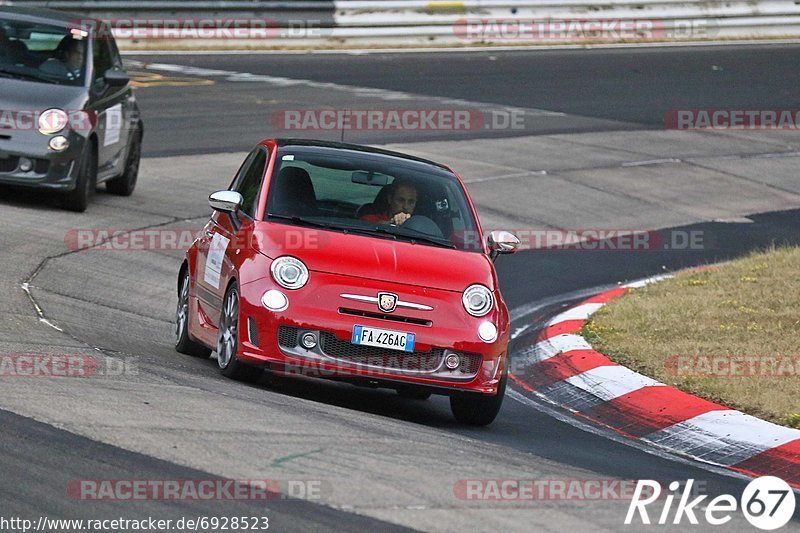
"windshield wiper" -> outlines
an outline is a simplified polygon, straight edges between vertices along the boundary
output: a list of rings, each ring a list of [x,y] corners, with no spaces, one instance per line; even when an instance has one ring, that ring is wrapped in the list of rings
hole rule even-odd
[[[358,234],[371,236],[383,238],[389,238],[393,240],[397,240],[397,235],[381,227],[377,227],[373,229],[370,229],[358,227],[354,227],[350,228],[346,228],[348,233],[358,233]]]
[[[329,229],[333,227],[328,224],[317,222],[303,218],[298,216],[270,213],[266,215],[269,218],[284,220],[286,220],[299,225],[303,225],[313,227]]]
[[[390,231],[384,228],[376,228],[382,231],[394,236],[409,240],[411,243],[421,242],[451,249],[456,249],[455,245],[449,242],[427,236],[415,234],[413,235],[406,233],[402,233],[394,231]]]
[[[18,78],[31,80],[36,81],[51,81],[33,74],[21,72],[15,70],[11,70],[3,68],[0,68],[0,75],[9,78]]]
[[[422,235],[412,235],[391,230],[383,226],[378,226],[367,228],[352,226],[343,226],[314,221],[294,215],[290,215],[271,213],[267,213],[266,218],[284,220],[299,225],[363,235],[386,238],[397,240],[400,238],[407,240],[413,243],[420,242],[451,249],[457,248],[454,244],[431,237],[427,237]]]
[[[318,228],[357,234],[375,236],[397,240],[397,236],[393,233],[388,231],[383,228],[377,228],[375,230],[352,226],[342,226],[313,221],[294,215],[267,213],[266,218],[285,220],[295,224]]]

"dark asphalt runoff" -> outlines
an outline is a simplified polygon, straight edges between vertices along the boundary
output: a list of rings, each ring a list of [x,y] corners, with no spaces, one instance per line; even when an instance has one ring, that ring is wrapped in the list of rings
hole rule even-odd
[[[438,54],[300,55],[293,54],[233,55],[189,55],[125,56],[130,60],[174,64],[361,87],[368,87],[506,106],[554,111],[569,115],[561,121],[534,117],[523,131],[472,132],[472,137],[548,133],[563,133],[664,127],[665,114],[678,109],[800,109],[800,71],[797,67],[800,45],[770,45],[748,46],[725,46],[664,48],[472,52]],[[151,155],[246,150],[255,138],[276,135],[270,119],[272,113],[279,109],[314,108],[316,103],[264,84],[242,92],[236,83],[218,81],[214,86],[155,87],[138,93],[149,129],[144,149]],[[349,141],[373,144],[419,140],[419,132],[388,131],[351,134]],[[370,106],[367,98],[350,99],[347,104],[356,109]],[[412,107],[395,102],[394,107]]]

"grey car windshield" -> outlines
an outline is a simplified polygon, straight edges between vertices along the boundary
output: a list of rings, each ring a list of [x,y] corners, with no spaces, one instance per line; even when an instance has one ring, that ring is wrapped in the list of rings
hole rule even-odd
[[[0,76],[39,82],[77,86],[81,86],[85,83],[86,70],[87,32],[60,26],[0,18]]]
[[[265,219],[274,221],[319,227],[423,244],[477,252],[482,251],[477,224],[463,189],[453,173],[444,168],[425,162],[385,154],[342,149],[301,146],[284,146],[278,150],[276,164],[272,176]]]

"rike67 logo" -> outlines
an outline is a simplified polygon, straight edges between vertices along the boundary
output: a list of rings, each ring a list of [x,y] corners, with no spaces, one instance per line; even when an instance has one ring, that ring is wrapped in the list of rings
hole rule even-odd
[[[667,494],[663,497],[661,485],[655,480],[639,480],[625,519],[626,526],[640,520],[642,524],[654,524],[664,525],[670,523],[676,525],[687,522],[694,525],[699,524],[698,515],[705,519],[706,523],[712,525],[723,525],[729,522],[739,508],[749,523],[760,530],[775,530],[787,524],[794,514],[795,508],[795,495],[789,484],[775,476],[764,476],[752,480],[745,488],[739,501],[732,495],[722,494],[706,502],[707,495],[701,495],[691,499],[695,494],[691,491],[695,481],[691,478],[684,484],[682,492],[678,493],[682,485],[677,480],[669,484]],[[654,503],[663,500],[663,507],[659,510]],[[673,511],[674,500],[678,501]],[[651,519],[649,512],[655,512]]]

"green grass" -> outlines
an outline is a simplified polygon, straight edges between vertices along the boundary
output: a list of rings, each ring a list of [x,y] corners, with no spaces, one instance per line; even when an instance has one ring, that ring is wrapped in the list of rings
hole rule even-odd
[[[593,347],[618,363],[680,389],[759,417],[793,427],[800,427],[800,278],[800,248],[779,248],[755,253],[708,270],[679,273],[674,278],[634,290],[604,307],[584,326],[582,333]],[[731,363],[739,365],[733,373]]]

